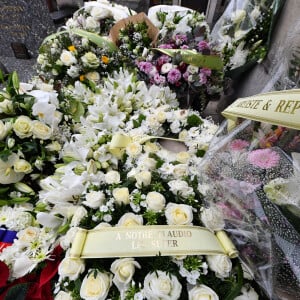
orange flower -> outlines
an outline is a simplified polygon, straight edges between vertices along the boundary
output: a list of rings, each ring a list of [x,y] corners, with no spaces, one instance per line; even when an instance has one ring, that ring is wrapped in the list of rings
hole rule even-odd
[[[101,60],[104,64],[108,64],[109,62],[109,57],[103,55],[101,58]]]
[[[68,48],[69,51],[74,52],[76,49],[74,45],[70,45]]]
[[[79,79],[80,81],[84,81],[85,77],[85,75],[80,75]]]

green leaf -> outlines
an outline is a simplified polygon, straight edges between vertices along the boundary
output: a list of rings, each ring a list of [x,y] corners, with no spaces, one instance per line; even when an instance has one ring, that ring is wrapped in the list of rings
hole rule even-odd
[[[26,298],[27,291],[28,289],[29,283],[23,283],[15,285],[9,289],[5,297],[5,300],[25,300]]]
[[[80,117],[84,114],[85,108],[84,110],[84,106],[81,102],[74,99],[73,98],[70,102],[69,111],[68,111],[75,121],[79,122],[80,121]]]
[[[41,51],[43,46],[43,45],[48,42],[60,35],[66,33],[68,33],[68,31],[64,30],[62,31],[60,31],[56,33],[52,34],[48,36],[43,40],[42,45],[40,48]]]
[[[20,84],[18,75],[16,71],[13,71],[12,76],[12,80],[13,86],[16,91],[17,92],[18,92]]]
[[[0,207],[3,206],[8,205],[8,201],[6,200],[4,200],[0,199]]]
[[[232,284],[232,287],[230,292],[226,295],[225,300],[232,300],[237,297],[240,293],[241,289],[243,285],[243,271],[240,263],[238,263],[236,273],[237,271],[237,282]]]
[[[15,197],[17,198],[13,198],[8,202],[11,203],[18,204],[27,202],[32,198],[28,197]]]
[[[0,187],[0,194],[2,194],[6,193],[9,189],[9,187]]]
[[[86,31],[81,29],[76,28],[73,28],[72,30],[71,28],[71,32],[82,37],[86,38],[97,45],[98,46],[102,48],[107,48],[110,52],[116,51],[118,50],[117,46],[110,40],[106,37],[100,36],[94,33]]]
[[[182,56],[182,59],[185,63],[199,67],[203,67],[208,68],[215,70],[223,70],[223,63],[221,57],[216,55],[203,55],[199,53],[194,52],[193,50],[185,49],[167,49],[155,48],[152,50],[156,50],[169,56],[174,57],[179,54]]]

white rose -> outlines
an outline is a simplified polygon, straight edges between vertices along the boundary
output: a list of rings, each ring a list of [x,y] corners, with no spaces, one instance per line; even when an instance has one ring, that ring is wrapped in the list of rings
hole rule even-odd
[[[169,187],[173,194],[178,195],[178,194],[182,196],[183,198],[187,198],[190,196],[194,196],[194,192],[192,188],[193,187],[190,187],[186,181],[180,180],[173,180],[168,182]]]
[[[7,113],[5,114],[9,114],[13,113],[14,110],[13,103],[12,101],[8,99],[4,99],[3,101],[0,101],[0,112]]]
[[[170,63],[166,63],[162,65],[161,69],[161,73],[164,74],[168,73],[173,67],[174,66]]]
[[[120,173],[118,171],[110,170],[112,171],[108,171],[105,175],[105,182],[108,184],[115,184],[120,183]]]
[[[125,213],[119,220],[117,224],[117,226],[125,226],[123,227],[138,226],[143,225],[143,218],[141,215],[137,215],[133,213]]]
[[[96,269],[91,269],[87,275],[85,277],[81,285],[80,292],[80,297],[86,300],[102,300],[106,299],[108,293],[112,283],[112,275],[108,273],[101,272]]]
[[[3,123],[0,119],[0,140],[4,140],[2,139],[6,138],[7,135],[12,126],[13,125],[9,122],[7,122]]]
[[[80,207],[77,207],[73,215],[71,222],[71,227],[74,226],[78,226],[80,222],[83,218],[87,216],[88,212],[87,211],[83,206],[78,206]]]
[[[147,171],[142,171],[135,175],[136,183],[136,187],[141,188],[150,185],[151,181],[151,172]]]
[[[246,16],[246,11],[244,10],[239,9],[235,11],[234,11],[231,16],[231,19],[233,23],[238,24],[244,20]]]
[[[158,148],[157,144],[150,142],[146,142],[144,146],[144,150],[149,153],[155,153],[159,150],[159,146]]]
[[[32,130],[33,136],[39,139],[46,140],[51,138],[52,132],[51,128],[42,122],[37,120],[36,120],[32,122]]]
[[[164,209],[166,202],[165,196],[161,194],[161,193],[153,191],[154,192],[149,192],[146,197],[146,202],[149,210],[151,210],[155,212],[158,212]]]
[[[63,291],[59,291],[59,293],[55,296],[54,300],[73,300],[73,298],[70,293],[65,292]]]
[[[144,280],[144,293],[147,300],[158,300],[156,299],[165,300],[173,300],[180,299],[180,295],[181,293],[182,287],[178,280],[175,276],[159,270],[152,273],[147,274]]]
[[[104,8],[105,7],[94,6],[91,11],[90,13],[92,17],[99,21],[100,20],[105,18],[113,16],[111,10]]]
[[[158,121],[161,123],[164,123],[166,120],[166,113],[163,111],[158,111],[157,113],[157,117],[156,115]]]
[[[86,18],[86,27],[89,29],[96,29],[99,25],[99,23],[92,17],[90,16]]]
[[[98,208],[102,205],[103,205],[105,198],[105,194],[101,191],[92,191],[88,193],[87,193],[85,197],[86,200],[82,203],[89,207],[94,209]]]
[[[25,116],[19,116],[16,120],[13,125],[13,129],[17,136],[21,138],[23,138],[30,137],[32,134],[32,121],[29,117]]]
[[[168,203],[166,207],[165,214],[167,220],[167,224],[172,225],[191,225],[193,220],[193,211],[191,206],[183,204]]]
[[[216,276],[220,278],[224,278],[228,277],[230,273],[232,268],[232,264],[231,260],[228,256],[224,255],[220,254],[222,255],[207,255],[206,258],[208,265],[208,266],[211,270],[215,272]]]
[[[87,52],[81,57],[81,61],[82,61],[84,66],[92,68],[96,68],[98,67],[100,63],[99,59],[96,55],[95,53],[91,52]]]
[[[74,281],[78,278],[80,274],[84,272],[85,268],[84,260],[77,258],[65,257],[60,263],[58,269],[58,274],[59,274],[61,278],[68,278],[73,281]]]
[[[192,289],[188,291],[188,299],[191,300],[199,300],[203,299],[203,300],[207,299],[212,300],[219,300],[219,298],[217,294],[212,289],[207,286],[203,284],[196,286]]]
[[[190,157],[190,154],[189,153],[185,151],[180,151],[182,152],[178,152],[176,155],[176,160],[181,163],[184,164],[186,164],[188,161]]]
[[[14,171],[17,173],[21,173],[30,174],[28,173],[32,172],[32,168],[31,164],[27,161],[23,159],[20,159],[15,162],[13,168],[14,166]]]
[[[142,145],[140,143],[136,142],[133,142],[128,145],[127,144],[126,151],[126,152],[129,157],[137,157],[142,151]]]
[[[70,66],[77,63],[77,59],[76,58],[71,51],[65,50],[63,50],[60,56],[60,61],[61,61],[63,65]]]
[[[225,225],[224,220],[222,214],[218,209],[214,207],[209,207],[211,208],[206,208],[202,210],[200,218],[205,227],[209,228],[211,230],[215,231],[219,231],[223,229]]]
[[[29,244],[38,238],[39,233],[39,229],[36,227],[32,227],[30,226],[25,229],[20,231],[17,235],[18,239],[18,243],[19,242],[23,244]]]
[[[117,204],[122,205],[120,204],[125,204],[125,205],[129,204],[130,201],[129,196],[129,191],[127,187],[120,187],[122,188],[117,188],[113,189],[112,193],[115,200]]]
[[[234,300],[258,300],[259,298],[258,294],[256,292],[252,287],[247,285],[248,286],[243,286],[241,290],[242,294],[234,298]]]
[[[80,73],[78,72],[80,71],[78,67],[76,66],[72,66],[74,65],[70,66],[70,68],[68,68],[67,73],[70,77],[74,78],[78,77]]]
[[[173,176],[178,179],[183,177],[186,176],[188,171],[187,170],[187,165],[185,164],[176,164],[173,169]]]
[[[100,78],[100,74],[97,72],[89,72],[85,74],[85,77],[89,80],[93,81],[94,82],[99,82]]]
[[[122,258],[114,261],[111,266],[111,271],[114,275],[113,281],[120,291],[124,290],[125,289],[129,286],[135,272],[135,268],[141,268],[140,264],[132,258]]]
[[[157,167],[156,166],[157,163],[155,159],[148,157],[144,159],[143,159],[142,163],[144,168],[147,170],[153,170]]]

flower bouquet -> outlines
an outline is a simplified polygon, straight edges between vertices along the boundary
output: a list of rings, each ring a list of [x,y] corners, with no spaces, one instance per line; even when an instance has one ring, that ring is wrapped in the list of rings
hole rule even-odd
[[[102,77],[107,77],[108,74],[122,66],[122,62],[119,58],[116,46],[108,37],[110,30],[116,22],[135,13],[124,6],[111,3],[105,0],[87,2],[84,6],[74,13],[73,17],[67,20],[66,25],[57,32],[47,37],[40,47],[37,62],[37,70],[40,77],[47,82],[54,82],[58,88],[62,85],[74,84],[75,81],[80,80],[88,84],[92,85],[99,83]]]
[[[192,229],[205,226],[207,234],[222,231],[224,224],[219,210],[207,208],[203,200],[203,188],[198,184],[199,168],[204,154],[218,127],[211,120],[202,119],[197,111],[179,109],[175,94],[167,87],[147,86],[125,70],[108,77],[95,93],[79,81],[74,87],[62,89],[67,96],[73,90],[73,99],[81,99],[85,106],[80,118],[69,124],[66,138],[59,153],[60,161],[56,161],[54,172],[39,180],[39,187],[35,190],[38,197],[32,204],[31,209],[23,208],[31,214],[31,223],[17,228],[17,238],[0,253],[1,283],[1,296],[10,299],[14,293],[21,293],[32,299],[91,299],[97,295],[97,299],[197,299],[204,296],[213,299],[237,299],[250,296],[258,297],[238,258],[231,258],[224,253],[210,253],[186,255],[159,255],[148,257],[137,255],[122,257],[76,258],[71,255],[74,239],[80,230],[108,230],[112,229],[129,231],[146,226],[175,226]],[[168,150],[162,141],[170,139],[176,144],[177,151]],[[4,214],[13,207],[15,214],[22,210],[8,202],[1,210]],[[20,222],[18,218],[2,225],[4,229],[12,228],[7,225]],[[176,231],[171,233],[176,247]],[[99,248],[107,246],[98,241]]]
[[[202,184],[207,185],[205,198],[209,206],[221,208],[225,223],[225,228],[230,234],[240,253],[241,260],[249,267],[256,280],[266,293],[270,299],[298,299],[300,288],[300,275],[299,271],[300,261],[299,195],[299,142],[299,131],[279,126],[247,120],[243,120],[237,127],[230,132],[223,131],[216,139],[207,153],[202,166]]]
[[[261,62],[266,56],[270,45],[270,41],[274,26],[284,2],[281,0],[268,0],[264,1],[250,0],[245,1],[233,0],[229,3],[223,14],[214,26],[212,30],[211,34],[216,46],[223,55],[226,76],[233,78],[237,78],[241,74],[257,63]]]
[[[210,43],[210,38],[209,27],[205,20],[205,16],[201,13],[187,9],[177,9],[170,7],[157,5],[149,9],[148,15],[152,22],[159,29],[159,33],[156,44],[156,48],[145,54],[145,57],[140,59],[137,64],[139,78],[151,84],[162,86],[169,86],[176,94],[182,107],[188,107],[192,106],[200,112],[204,109],[209,100],[214,99],[218,99],[223,88],[223,80],[222,63]]]

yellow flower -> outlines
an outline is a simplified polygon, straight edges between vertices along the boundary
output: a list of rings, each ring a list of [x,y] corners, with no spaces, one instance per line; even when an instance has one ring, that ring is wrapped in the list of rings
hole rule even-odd
[[[84,75],[80,75],[79,79],[80,81],[84,81],[85,80],[85,76]]]
[[[109,57],[108,57],[104,55],[101,57],[101,61],[105,64],[108,64],[109,62]]]
[[[68,47],[68,50],[72,52],[76,51],[76,49],[74,45],[72,45]]]

